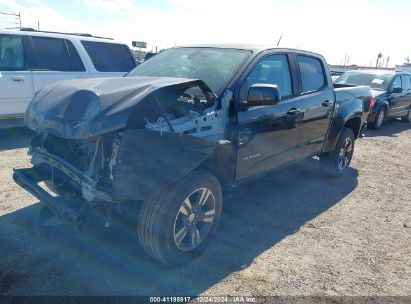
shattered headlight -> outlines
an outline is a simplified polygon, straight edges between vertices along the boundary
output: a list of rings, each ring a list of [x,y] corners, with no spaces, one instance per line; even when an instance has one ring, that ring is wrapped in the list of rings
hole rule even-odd
[[[101,109],[100,107],[100,103],[97,96],[95,96],[88,105],[84,113],[83,118],[86,121],[88,121],[92,119],[98,115]]]

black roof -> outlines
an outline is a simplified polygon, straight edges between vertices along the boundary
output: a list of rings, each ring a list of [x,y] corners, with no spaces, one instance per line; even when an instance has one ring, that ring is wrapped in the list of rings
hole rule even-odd
[[[203,44],[189,45],[185,45],[177,46],[177,48],[181,47],[182,48],[186,47],[209,48],[218,48],[233,49],[246,50],[250,51],[254,53],[258,53],[266,50],[270,50],[275,49],[283,51],[287,51],[310,54],[313,55],[319,56],[323,57],[320,54],[312,52],[299,49],[289,48],[284,48],[271,45],[248,44],[223,44],[219,43],[221,44]]]

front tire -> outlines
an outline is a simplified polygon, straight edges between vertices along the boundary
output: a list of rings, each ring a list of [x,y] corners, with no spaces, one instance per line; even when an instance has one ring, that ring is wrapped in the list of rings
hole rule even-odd
[[[172,185],[150,200],[144,202],[138,216],[138,236],[140,244],[149,255],[161,263],[171,266],[187,262],[197,256],[205,247],[216,228],[221,215],[222,205],[222,193],[220,184],[216,177],[205,171],[194,171],[189,175]]]
[[[323,168],[325,168],[328,173],[333,176],[340,176],[344,174],[349,166],[351,162],[354,150],[355,139],[353,131],[351,129],[344,127],[340,135],[340,137],[333,151],[324,155],[320,156],[320,162]]]
[[[377,114],[373,122],[371,122],[370,126],[372,129],[379,130],[384,122],[386,117],[386,114],[387,112],[385,108],[381,108],[377,113]]]
[[[410,123],[408,122],[411,122],[411,107],[410,110],[409,110],[407,115],[403,117],[402,116],[402,121]]]

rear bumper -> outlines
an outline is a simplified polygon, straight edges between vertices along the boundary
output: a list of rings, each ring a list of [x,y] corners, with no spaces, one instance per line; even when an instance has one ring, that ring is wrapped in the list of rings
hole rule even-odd
[[[84,207],[88,207],[85,201],[73,195],[63,196],[53,196],[37,184],[40,182],[50,179],[50,176],[47,171],[37,167],[32,168],[20,169],[14,169],[13,178],[15,182],[45,204],[60,218],[76,225],[80,225],[82,222],[82,215],[85,211]],[[73,206],[78,206],[78,208],[73,208]]]

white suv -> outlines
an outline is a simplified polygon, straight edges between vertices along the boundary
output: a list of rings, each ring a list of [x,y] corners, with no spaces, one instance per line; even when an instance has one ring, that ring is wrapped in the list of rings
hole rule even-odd
[[[127,45],[115,42],[110,39],[92,36],[88,34],[70,34],[35,31],[31,29],[23,29],[19,31],[0,31],[0,128],[20,125],[28,104],[36,92],[49,83],[55,81],[79,78],[123,76],[137,65],[134,56]]]

